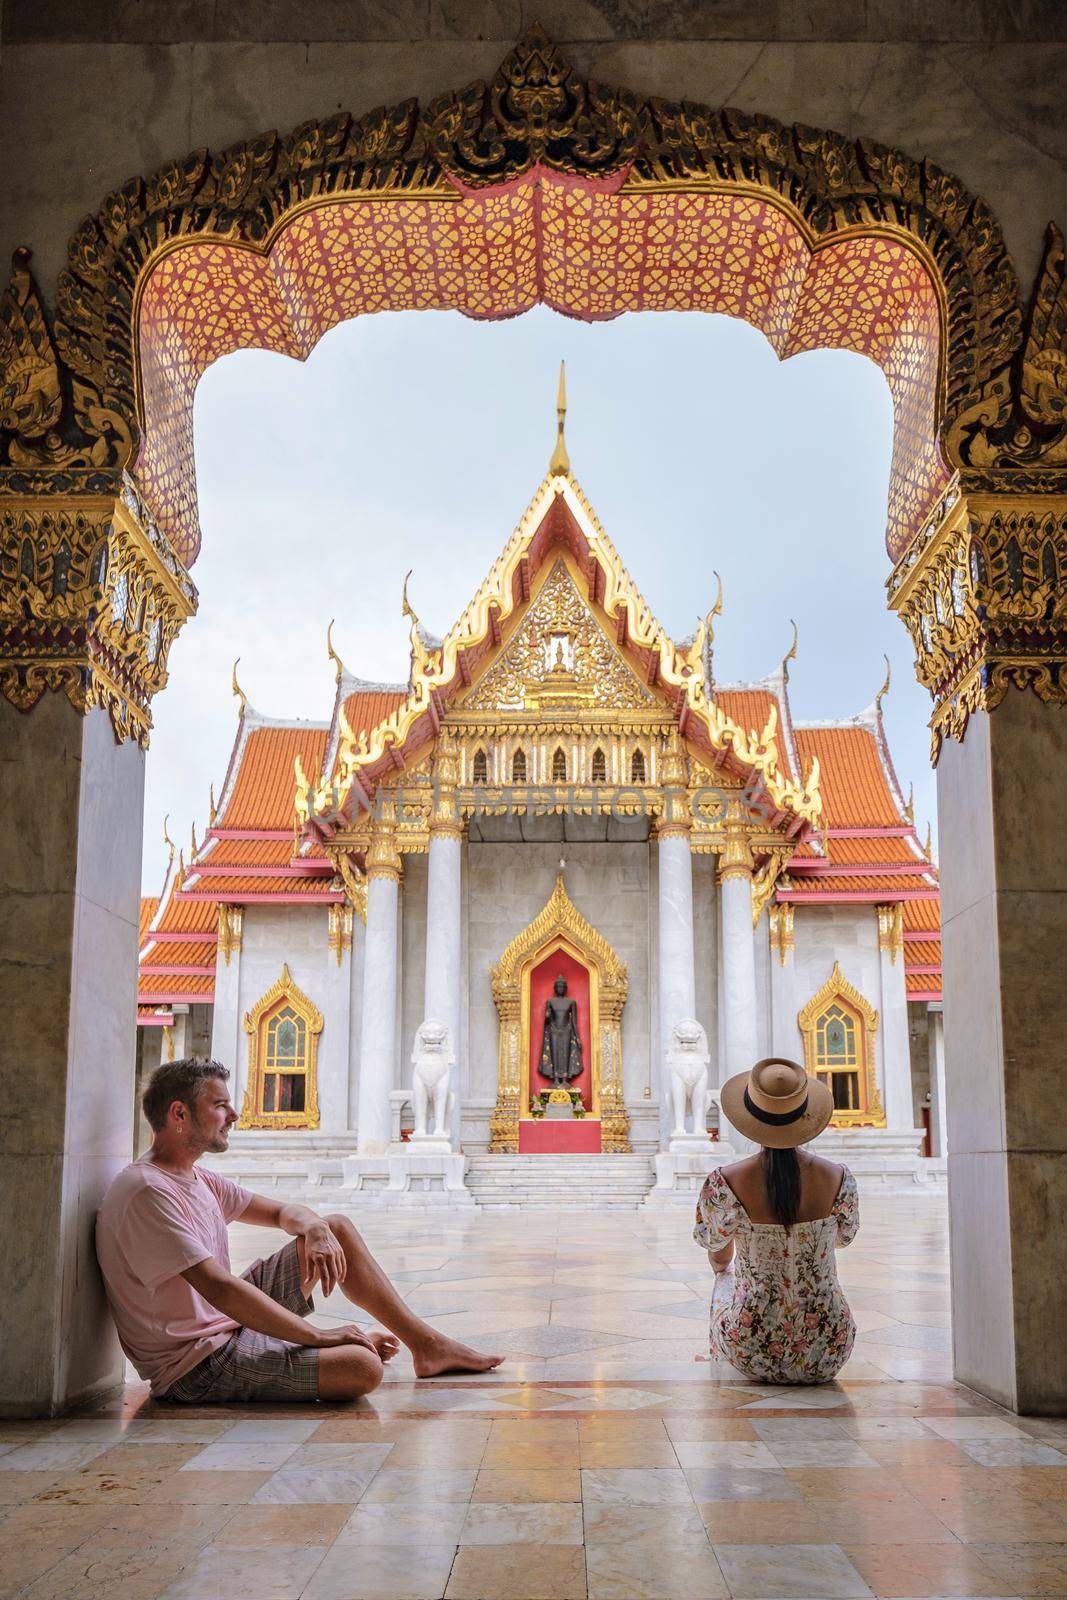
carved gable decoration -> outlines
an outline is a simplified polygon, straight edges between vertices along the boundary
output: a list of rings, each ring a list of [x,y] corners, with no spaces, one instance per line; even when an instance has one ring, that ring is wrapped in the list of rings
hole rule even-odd
[[[614,648],[576,585],[564,560],[558,560],[521,622],[516,635],[467,696],[464,709],[490,711],[582,710],[590,712],[649,708],[656,704],[654,697]]]

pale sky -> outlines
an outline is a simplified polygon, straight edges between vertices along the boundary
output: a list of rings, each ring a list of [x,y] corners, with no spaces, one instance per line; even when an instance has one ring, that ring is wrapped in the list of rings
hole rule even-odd
[[[179,844],[206,827],[209,782],[220,792],[237,722],[229,678],[234,657],[250,703],[267,715],[326,720],[335,682],[324,644],[328,621],[348,670],[368,679],[405,680],[408,667],[407,626],[401,614],[402,577],[411,568],[410,598],[427,630],[443,635],[476,591],[545,474],[554,441],[558,363],[567,359],[568,445],[574,473],[656,617],[675,638],[685,637],[715,598],[714,568],[722,574],[726,603],[716,626],[715,671],[720,683],[757,679],[772,670],[788,647],[795,617],[801,642],[789,685],[795,719],[850,717],[873,700],[890,657],[894,682],[885,707],[890,745],[903,789],[914,780],[919,835],[935,817],[935,788],[928,757],[930,700],[914,679],[910,640],[885,605],[885,509],[891,442],[891,399],[876,365],[848,352],[813,352],[780,364],[762,335],[741,321],[696,313],[640,314],[590,326],[540,308],[508,322],[478,323],[451,312],[366,315],[327,334],[305,365],[262,351],[237,352],[208,371],[197,393],[195,423],[203,550],[193,569],[202,604],[170,653],[170,686],[156,701],[147,772],[143,890],[158,894],[165,866],[162,818]]]

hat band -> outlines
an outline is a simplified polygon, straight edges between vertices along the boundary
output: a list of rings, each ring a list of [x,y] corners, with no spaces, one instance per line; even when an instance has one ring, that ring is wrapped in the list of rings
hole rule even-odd
[[[802,1103],[792,1111],[784,1113],[770,1113],[763,1110],[753,1103],[746,1087],[743,1096],[743,1100],[746,1110],[759,1122],[772,1126],[784,1126],[800,1120],[808,1111],[809,1097],[806,1095]]]

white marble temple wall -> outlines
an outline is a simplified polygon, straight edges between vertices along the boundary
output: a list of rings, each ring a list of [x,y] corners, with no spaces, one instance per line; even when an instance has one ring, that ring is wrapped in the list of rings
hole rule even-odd
[[[763,909],[753,931],[757,997],[756,1016],[757,1049],[760,1057],[770,1055],[773,1050],[773,1034],[771,952],[769,938],[769,922],[768,911]]]
[[[844,976],[878,1012],[882,1007],[882,983],[877,912],[874,905],[860,904],[855,906],[839,905],[798,906],[795,913],[794,993],[798,1012],[828,980],[836,960]],[[880,1093],[885,1094],[884,1031],[881,1023],[876,1034],[876,1074]],[[803,1060],[801,1035],[797,1028],[796,1037],[797,1060]],[[907,1058],[907,1038],[904,1030],[905,1070],[910,1071]]]
[[[362,1018],[365,942],[366,936],[363,922],[357,915],[354,919],[352,948],[349,970],[350,982],[349,1015],[348,1076],[348,1131],[355,1131],[358,1125],[360,1047]]]
[[[712,1083],[717,1082],[718,1009],[718,901],[716,881],[716,856],[703,854],[692,856],[694,948],[696,1015],[705,1027],[712,1059],[708,1077]]]
[[[411,1054],[416,1030],[424,1018],[426,948],[427,856],[420,854],[405,856],[402,892],[403,907],[399,970],[400,1012],[397,1073],[394,1080],[397,1087],[410,1087],[412,1080]]]
[[[916,1126],[917,1119],[913,1101],[911,1077],[911,1055],[903,951],[899,952],[895,962],[889,950],[880,949],[881,987],[880,1026],[884,1108],[888,1127],[894,1130],[910,1129]]]

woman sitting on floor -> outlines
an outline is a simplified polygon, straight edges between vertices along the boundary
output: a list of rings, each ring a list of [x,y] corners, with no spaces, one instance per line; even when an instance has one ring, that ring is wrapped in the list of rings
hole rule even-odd
[[[723,1357],[750,1379],[777,1384],[832,1381],[851,1354],[857,1328],[836,1276],[835,1249],[850,1244],[859,1227],[856,1181],[848,1169],[802,1148],[829,1124],[834,1110],[831,1091],[794,1062],[771,1057],[727,1081],[721,1091],[721,1111],[741,1134],[763,1146],[758,1153],[713,1171],[706,1181],[698,1201],[694,1239],[707,1250],[717,1277],[712,1300],[710,1335],[711,1355]]]

